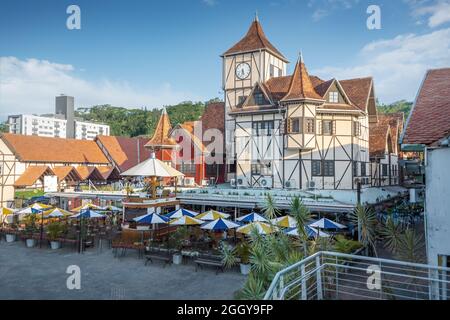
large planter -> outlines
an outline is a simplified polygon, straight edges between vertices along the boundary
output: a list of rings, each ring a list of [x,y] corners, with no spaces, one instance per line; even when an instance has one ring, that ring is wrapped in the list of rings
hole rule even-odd
[[[26,246],[29,248],[35,247],[36,245],[36,240],[34,239],[26,239]]]
[[[59,241],[50,241],[50,245],[52,250],[56,250],[61,248],[61,242]]]
[[[251,265],[249,264],[242,264],[241,262],[240,267],[241,274],[246,275],[248,275],[249,274],[251,269]]]
[[[182,264],[182,255],[178,253],[176,254],[174,254],[173,257],[173,264],[178,265]]]
[[[6,242],[10,243],[15,241],[16,239],[16,234],[6,234]]]

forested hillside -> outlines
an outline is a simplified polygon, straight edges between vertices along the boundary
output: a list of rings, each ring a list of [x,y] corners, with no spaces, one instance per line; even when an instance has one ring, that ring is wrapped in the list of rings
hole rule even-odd
[[[387,105],[383,104],[378,104],[377,108],[380,113],[387,113],[404,112],[405,116],[405,120],[406,120],[411,110],[413,104],[414,103],[403,100],[396,102]]]

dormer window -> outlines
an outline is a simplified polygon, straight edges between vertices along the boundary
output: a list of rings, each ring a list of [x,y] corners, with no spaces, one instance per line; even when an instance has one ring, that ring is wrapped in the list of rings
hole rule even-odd
[[[339,97],[338,92],[334,91],[329,93],[329,102],[332,103],[338,103],[339,101]]]
[[[258,105],[264,105],[264,95],[262,93],[258,92],[259,93],[255,93],[254,96],[255,104]]]

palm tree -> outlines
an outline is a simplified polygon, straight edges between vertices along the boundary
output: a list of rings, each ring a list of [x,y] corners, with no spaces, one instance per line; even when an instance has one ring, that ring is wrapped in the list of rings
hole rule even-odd
[[[242,290],[237,293],[236,297],[237,299],[248,300],[262,300],[266,291],[267,290],[263,281],[257,276],[253,273],[251,272]]]
[[[396,253],[397,252],[400,245],[402,230],[401,226],[397,223],[394,220],[391,216],[389,216],[380,232],[383,237],[385,240],[385,245],[384,243],[385,248],[392,252],[392,253]]]
[[[400,238],[397,253],[398,258],[409,262],[418,263],[422,263],[424,260],[424,242],[423,235],[416,233],[414,229],[407,228]]]
[[[304,205],[299,196],[295,196],[291,201],[290,206],[290,213],[296,221],[298,234],[303,245],[304,255],[307,255],[308,250],[307,245],[308,236],[305,227],[307,223],[311,218],[311,214],[309,210]]]
[[[358,226],[358,240],[367,248],[371,248],[376,256],[377,255],[375,243],[376,239],[376,234],[377,220],[376,215],[373,210],[360,204],[358,204],[354,210],[349,216],[350,220],[356,225]]]
[[[278,208],[275,200],[271,193],[267,193],[266,197],[265,198],[265,202],[263,207],[263,211],[265,216],[269,221],[276,218],[279,214],[280,212]]]

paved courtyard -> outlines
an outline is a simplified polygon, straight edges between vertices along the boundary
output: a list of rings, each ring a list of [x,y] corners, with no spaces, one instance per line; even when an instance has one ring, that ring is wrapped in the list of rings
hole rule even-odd
[[[0,244],[0,299],[154,299],[233,299],[233,295],[244,283],[245,277],[234,270],[227,270],[223,273],[216,275],[214,269],[206,269],[195,272],[195,265],[173,265],[163,268],[162,263],[155,261],[155,265],[149,264],[145,267],[143,259],[138,259],[136,252],[131,251],[123,258],[114,258],[111,250],[100,251],[94,248],[82,254],[78,254],[68,249],[55,250],[34,248],[26,248],[23,242],[7,243],[3,240]],[[68,290],[66,284],[66,280],[70,275],[65,272],[69,265],[78,265],[81,270],[81,290]]]

